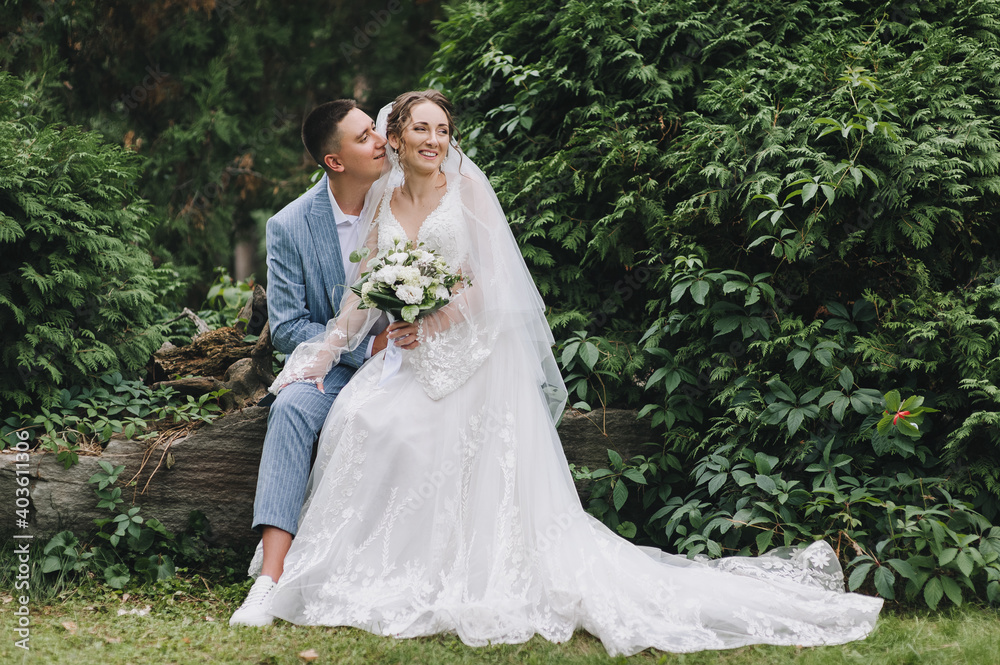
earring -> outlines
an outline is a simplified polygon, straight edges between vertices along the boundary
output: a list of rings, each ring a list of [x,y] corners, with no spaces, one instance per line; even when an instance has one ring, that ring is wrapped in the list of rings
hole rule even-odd
[[[387,144],[385,150],[386,148],[386,156],[389,162],[392,169],[396,169],[400,168],[399,157],[397,151]]]

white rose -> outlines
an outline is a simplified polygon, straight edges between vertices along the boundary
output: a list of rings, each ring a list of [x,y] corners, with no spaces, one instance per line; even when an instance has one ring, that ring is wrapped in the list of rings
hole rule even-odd
[[[396,288],[395,293],[398,298],[409,305],[416,305],[423,301],[423,293],[421,289],[415,286],[409,285],[404,285]]]
[[[394,284],[399,278],[399,274],[400,268],[397,266],[386,266],[375,273],[374,278],[378,281],[387,284]]]
[[[436,300],[447,300],[450,298],[450,294],[448,288],[443,285],[438,285],[434,292],[434,296]]]
[[[395,264],[399,265],[403,264],[406,260],[408,256],[406,252],[395,252],[388,255],[387,259]]]
[[[398,267],[397,279],[410,286],[419,287],[421,275],[418,269],[412,266]]]

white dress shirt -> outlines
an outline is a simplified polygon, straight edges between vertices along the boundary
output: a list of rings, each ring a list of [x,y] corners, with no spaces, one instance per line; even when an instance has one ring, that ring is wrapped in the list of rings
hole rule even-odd
[[[335,198],[331,189],[327,186],[327,191],[332,208],[337,229],[347,284],[351,285],[358,280],[359,264],[350,262],[349,257],[351,252],[359,246],[359,239],[358,234],[360,225],[359,221],[364,212],[364,208],[359,215],[348,215],[343,212]],[[371,358],[375,336],[385,328],[388,322],[383,314],[373,327],[372,332],[373,336],[369,340],[366,348],[365,359]]]

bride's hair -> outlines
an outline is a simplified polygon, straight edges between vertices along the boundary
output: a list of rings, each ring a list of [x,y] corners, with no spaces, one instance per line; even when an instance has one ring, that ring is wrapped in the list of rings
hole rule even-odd
[[[411,116],[411,111],[413,107],[424,102],[431,102],[438,106],[444,112],[448,122],[449,138],[458,141],[457,131],[452,116],[452,105],[446,96],[437,90],[429,89],[428,90],[407,92],[398,96],[393,103],[392,109],[388,116],[386,126],[386,134],[396,136],[400,141],[400,148],[398,152],[402,156],[405,146],[403,139],[403,131]]]

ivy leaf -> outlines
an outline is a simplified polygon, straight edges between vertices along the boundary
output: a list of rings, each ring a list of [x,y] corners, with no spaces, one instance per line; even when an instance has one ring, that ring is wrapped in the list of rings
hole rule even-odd
[[[637,530],[636,525],[630,521],[624,521],[619,524],[617,528],[618,533],[624,538],[629,539],[633,538],[636,534]]]
[[[127,567],[123,564],[118,563],[105,568],[104,572],[106,583],[111,587],[117,589],[122,589],[131,577]]]

